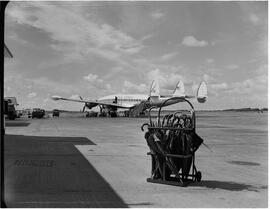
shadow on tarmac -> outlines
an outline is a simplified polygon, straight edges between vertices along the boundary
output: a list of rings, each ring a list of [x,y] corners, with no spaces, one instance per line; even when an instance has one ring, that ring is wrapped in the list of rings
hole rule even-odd
[[[8,127],[15,127],[13,126],[18,127],[25,127],[30,125],[31,123],[30,122],[22,121],[18,121],[14,120],[16,121],[5,121],[5,126]]]
[[[5,202],[8,207],[24,208],[23,207],[59,208],[63,207],[68,208],[77,208],[82,207],[86,208],[93,207],[111,207],[126,208],[128,207],[99,173],[84,157],[76,148],[74,145],[96,145],[91,141],[84,137],[48,137],[34,136],[12,135],[5,135]]]
[[[261,189],[265,189],[268,187],[263,186],[259,188],[260,187],[254,187],[256,186],[241,183],[229,182],[222,181],[208,180],[203,180],[200,182],[196,182],[189,185],[189,186],[194,187],[205,187],[211,189],[220,189],[232,191],[244,191],[242,190],[253,191],[258,192],[260,188]]]

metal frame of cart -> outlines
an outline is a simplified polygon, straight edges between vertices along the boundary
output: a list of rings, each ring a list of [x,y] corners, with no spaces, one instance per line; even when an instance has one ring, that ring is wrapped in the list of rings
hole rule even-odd
[[[151,177],[147,178],[147,182],[158,183],[173,185],[182,186],[186,186],[189,182],[201,181],[201,172],[196,170],[195,161],[195,151],[188,154],[179,155],[179,154],[162,153],[158,153],[150,149],[151,151],[146,154],[150,155],[152,159],[152,164]],[[151,115],[152,110],[158,107],[152,107],[149,111],[149,118],[150,124],[143,124],[141,128],[144,132],[144,126],[148,125],[147,126],[149,132],[154,133],[160,131],[166,132],[168,130],[173,132],[178,131],[191,131],[195,132],[196,124],[195,113],[193,105],[187,100],[183,98],[179,97],[176,97],[165,100],[160,107],[158,113],[157,121],[153,122]],[[170,118],[174,118],[176,114],[182,113],[184,111],[177,111],[172,114],[164,115],[161,123],[161,110],[166,104],[169,100],[179,100],[179,102],[186,102],[190,105],[191,109],[189,112],[190,114],[191,123],[189,127],[172,127],[167,125],[169,124],[164,124],[164,120],[169,120]],[[181,159],[185,159],[192,158],[191,165],[192,168],[190,173],[190,167],[188,174],[183,174],[183,172],[178,171],[177,173],[171,169],[172,175],[166,177],[166,167],[173,167],[171,159],[177,159],[175,158]],[[156,155],[161,155],[165,159],[162,165],[162,173],[161,178],[157,179],[153,178],[152,176],[156,168],[155,164],[158,156]]]

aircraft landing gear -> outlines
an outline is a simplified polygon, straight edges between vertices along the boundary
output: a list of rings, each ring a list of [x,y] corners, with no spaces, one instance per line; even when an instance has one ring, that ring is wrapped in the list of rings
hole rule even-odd
[[[117,117],[117,115],[116,111],[111,111],[109,112],[111,117]]]
[[[100,110],[99,117],[105,117],[106,115],[106,113],[103,107],[101,106],[100,105]]]
[[[99,117],[104,117],[108,116],[113,117],[117,117],[118,115],[117,116],[117,111],[116,110],[112,110],[105,107],[105,108],[101,106],[100,107],[100,112]]]

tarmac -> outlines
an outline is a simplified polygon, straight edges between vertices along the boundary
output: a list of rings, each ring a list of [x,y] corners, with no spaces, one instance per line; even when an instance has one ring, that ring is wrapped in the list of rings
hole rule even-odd
[[[186,187],[149,183],[145,181],[151,174],[151,159],[146,154],[149,150],[140,127],[143,123],[148,122],[148,118],[89,118],[62,117],[58,118],[34,119],[20,119],[16,121],[7,121],[6,125],[5,148],[5,202],[7,206],[20,208],[25,207],[59,208],[98,207],[120,207],[167,208],[172,207],[183,208],[240,207],[268,207],[268,155],[267,122],[259,128],[247,129],[247,126],[232,128],[221,119],[220,125],[206,118],[197,118],[197,133],[204,139],[206,144],[210,147],[211,151],[202,145],[196,153],[196,168],[202,172],[202,182],[191,183]]]

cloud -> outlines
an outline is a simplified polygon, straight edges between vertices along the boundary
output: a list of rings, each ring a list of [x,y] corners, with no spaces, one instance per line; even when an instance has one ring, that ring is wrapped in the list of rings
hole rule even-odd
[[[268,65],[266,64],[264,64],[262,65],[255,70],[256,75],[265,75],[267,78],[268,69]]]
[[[54,81],[46,77],[38,77],[40,78],[32,79],[24,79],[24,82],[27,83],[32,83],[34,88],[40,91],[45,92],[49,91],[50,92],[60,94],[69,94],[76,90],[76,88],[74,88],[74,85],[66,84],[59,82]]]
[[[234,82],[229,84],[225,82],[221,83],[217,83],[217,80],[215,83],[208,85],[210,94],[217,96],[221,93],[226,94],[231,96],[233,95],[237,95],[237,97],[242,98],[245,96],[249,96],[253,97],[255,95],[267,95],[267,91],[268,81],[267,74],[262,74],[264,75],[259,75],[254,77],[243,80],[244,81]]]
[[[15,32],[11,32],[8,36],[11,40],[15,41],[23,45],[27,45],[25,44],[33,46],[33,44],[29,42],[18,37],[18,36]]]
[[[206,61],[209,65],[210,64],[214,63],[214,59],[208,58],[210,59],[206,59]]]
[[[140,52],[141,50],[144,46],[140,45],[129,45],[131,46],[125,45],[127,46],[120,46],[120,49],[127,53],[134,54]]]
[[[260,18],[255,14],[253,13],[249,15],[249,19],[254,25],[258,25],[260,21]]]
[[[148,90],[146,85],[144,84],[142,84],[138,85],[128,81],[124,81],[124,86],[123,84],[124,90],[124,92],[135,93],[146,93],[147,91]]]
[[[267,75],[259,75],[261,76],[256,76],[252,78],[247,79],[241,82],[236,82],[232,84],[232,87],[229,92],[231,93],[244,94],[251,94],[255,93],[256,94],[267,93],[268,80]]]
[[[153,80],[158,80],[159,82],[160,88],[166,89],[169,90],[173,90],[178,82],[180,80],[184,82],[187,80],[181,75],[176,73],[169,73],[165,71],[161,71],[158,69],[154,69],[156,70],[149,71],[147,74],[148,81],[149,83]]]
[[[37,93],[36,92],[33,92],[29,93],[27,97],[29,98],[33,98],[37,96]]]
[[[158,20],[162,18],[162,17],[166,14],[159,10],[156,11],[152,12],[150,15],[152,18]]]
[[[88,91],[93,89],[88,89],[84,82],[76,83],[70,83],[66,84],[58,81],[54,81],[45,77],[40,77],[35,79],[31,78],[26,78],[21,74],[9,72],[5,77],[5,96],[15,96],[20,104],[19,109],[32,107],[41,107],[47,109],[52,109],[56,108],[63,109],[73,109],[77,110],[81,108],[81,104],[65,102],[60,102],[62,101],[57,102],[53,101],[50,96],[55,95],[59,95],[64,97],[68,97],[73,94],[80,93],[81,95],[85,95],[93,97],[95,96],[93,91]],[[7,89],[8,87],[10,87],[8,92]]]
[[[163,61],[167,61],[173,58],[178,55],[178,52],[171,52],[173,53],[163,54],[165,55],[161,56],[161,60]]]
[[[108,72],[107,71],[103,77],[105,80],[109,80],[113,79],[114,76],[117,76],[118,78],[119,73],[120,73],[125,70],[122,66],[118,66],[114,67],[110,68],[110,70]]]
[[[208,42],[203,40],[201,41],[197,40],[195,37],[191,36],[187,36],[183,38],[182,43],[184,45],[190,47],[203,47],[208,45]]]
[[[88,76],[83,76],[85,77],[83,78],[91,83],[97,82],[100,83],[104,81],[100,79],[99,80],[98,75],[96,75],[89,73],[91,74],[86,75]]]
[[[141,41],[136,39],[124,32],[106,23],[101,23],[95,19],[89,19],[79,10],[74,7],[67,7],[58,5],[54,5],[47,2],[26,2],[22,7],[21,4],[14,4],[7,12],[8,16],[20,24],[25,24],[44,31],[54,41],[51,45],[52,49],[55,50],[61,51],[65,57],[81,59],[83,55],[87,55],[85,52],[90,48],[92,48],[92,52],[96,50],[100,52],[98,55],[107,58],[108,51],[115,55],[114,57],[110,56],[111,59],[118,61],[120,55],[139,53],[144,47]],[[27,11],[31,7],[31,12]]]
[[[226,92],[231,94],[248,95],[258,95],[262,96],[263,95],[267,95],[268,91],[268,66],[267,64],[263,64],[256,69],[254,71],[254,76],[245,80],[232,83]]]
[[[99,75],[93,74],[89,73],[91,74],[87,74],[89,75],[83,77],[84,80],[88,81],[88,83],[89,83],[93,86],[100,89],[110,89],[111,87],[111,85],[107,83],[103,82],[105,81],[101,79],[97,76]]]
[[[208,84],[216,82],[217,80],[213,77],[207,74],[204,74],[203,76],[203,80]]]
[[[226,82],[222,82],[224,83],[216,84],[211,84],[210,87],[211,88],[214,90],[224,90],[228,89],[229,86],[228,85]]]
[[[149,39],[155,36],[155,34],[148,34],[144,36],[141,38],[141,41],[144,41]]]

